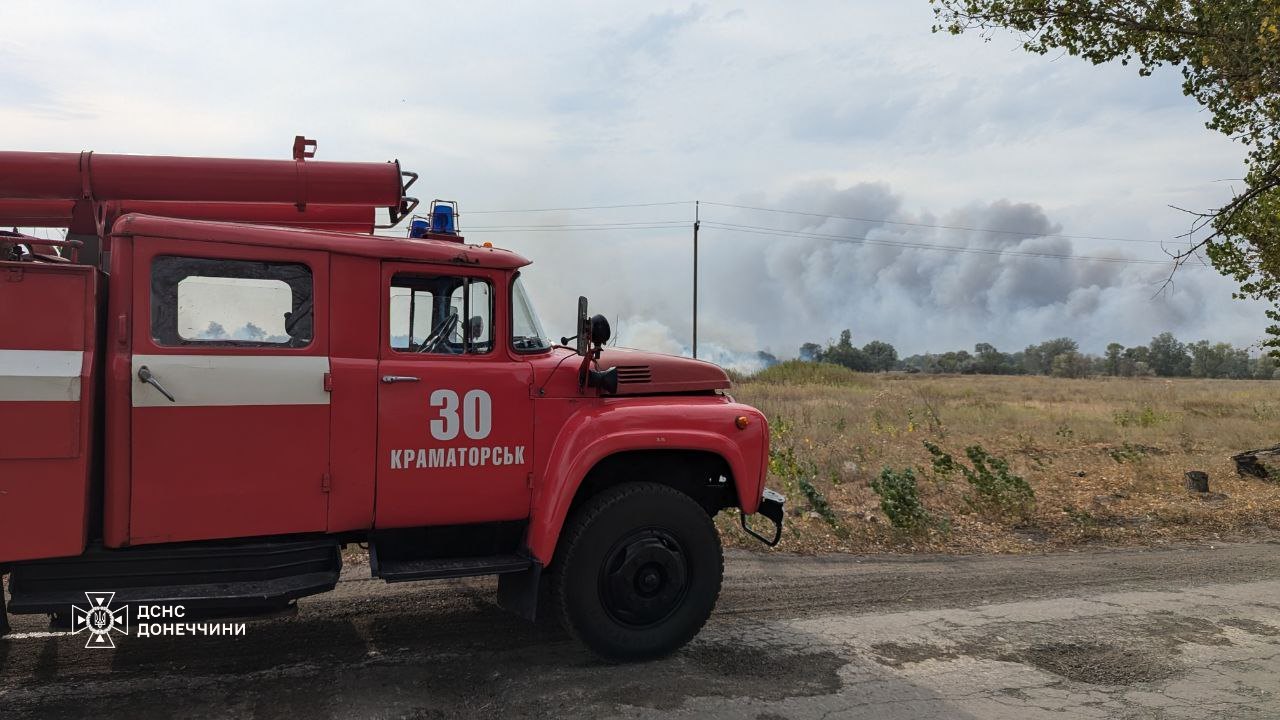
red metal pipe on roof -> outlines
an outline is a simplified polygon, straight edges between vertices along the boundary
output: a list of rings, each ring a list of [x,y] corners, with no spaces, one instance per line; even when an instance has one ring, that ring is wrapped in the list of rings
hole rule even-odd
[[[346,232],[373,233],[376,221],[376,207],[361,205],[308,204],[303,211],[287,203],[222,203],[126,200],[103,203],[100,209],[108,223],[123,215],[131,212],[158,216],[305,228]],[[73,221],[74,200],[0,199],[0,228],[23,227],[70,228]]]
[[[294,141],[292,160],[242,159],[12,151],[0,152],[0,225],[31,227],[63,227],[86,243],[76,255],[77,260],[92,264],[98,261],[102,238],[114,219],[130,211],[173,217],[373,233],[376,207],[388,208],[393,224],[418,205],[404,194],[417,175],[401,172],[398,161],[383,163],[311,161],[317,143],[299,135]]]
[[[7,227],[49,227],[64,228],[70,226],[74,201],[70,200],[56,200],[0,198],[0,229]]]
[[[313,204],[344,204],[398,208],[402,200],[402,179],[398,161],[380,163],[147,156],[109,154],[0,151],[0,198],[63,200],[134,200],[286,203],[302,206]]]
[[[376,207],[369,205],[308,204],[303,211],[289,203],[227,203],[125,200],[103,203],[101,210],[108,226],[124,214],[133,213],[175,218],[256,224],[371,234],[375,229]]]

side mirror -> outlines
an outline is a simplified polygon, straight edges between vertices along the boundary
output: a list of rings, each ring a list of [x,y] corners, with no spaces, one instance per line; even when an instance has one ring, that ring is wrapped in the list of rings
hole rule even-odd
[[[576,348],[577,354],[585,356],[589,350],[590,344],[590,335],[591,327],[589,322],[587,313],[588,307],[588,302],[586,296],[580,296],[578,300]]]

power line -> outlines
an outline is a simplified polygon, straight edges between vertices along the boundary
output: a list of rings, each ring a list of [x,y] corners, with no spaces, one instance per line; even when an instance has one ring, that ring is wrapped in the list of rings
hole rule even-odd
[[[543,224],[501,225],[489,225],[469,226],[463,229],[468,232],[473,231],[513,231],[555,229],[628,229],[640,226],[658,226],[681,227],[689,225],[688,221],[682,220],[662,221],[652,220],[646,221],[611,223]]]
[[[462,228],[461,232],[465,235],[473,232],[482,233],[550,232],[596,232],[668,229],[688,227],[691,223],[681,221],[663,224],[644,224],[628,227],[560,226],[550,225],[521,227],[517,226],[497,228],[497,227]]]
[[[458,213],[460,215],[469,214],[473,215],[480,214],[521,213],[554,212],[632,208],[683,205],[694,204],[694,199],[677,201],[622,204],[575,207],[518,209],[472,210]]]
[[[1070,239],[1163,244],[1163,241],[1158,240],[1082,235],[1071,235],[1059,233],[1045,233],[951,225],[898,221],[821,213],[708,201],[701,201],[705,204],[715,206],[756,211],[831,219],[837,219],[882,224],[1000,234],[1017,235],[1024,238],[1035,237],[1058,237]]]
[[[701,201],[706,205],[744,210],[827,219],[833,219],[880,224],[956,231],[975,232],[1017,236],[1021,239],[1037,237],[1060,237],[1065,239],[1152,244],[1164,245],[1165,241],[1141,238],[1037,232],[945,224],[890,220],[886,218],[872,218],[798,210],[711,201]],[[502,209],[467,211],[467,214],[508,214],[605,210],[685,205],[696,204],[697,200],[674,201],[643,203],[623,203],[606,205],[548,208]]]
[[[850,244],[874,245],[967,254],[1000,255],[1046,259],[1143,265],[1165,265],[1173,259],[1164,260],[1082,255],[1037,251],[941,245],[901,240],[880,239],[851,235],[836,235],[807,231],[706,220],[707,227],[732,232],[782,237],[819,239]],[[705,201],[706,205],[763,212],[901,226],[1013,235],[1023,239],[1042,237],[1058,237],[1066,239],[1140,243],[1165,245],[1163,241],[1144,239],[1053,233],[1038,233],[990,228],[898,221],[737,204]],[[465,228],[465,232],[485,233],[550,232],[601,232],[674,229],[689,224],[683,220],[663,220],[608,223],[563,223],[508,225],[482,225]],[[622,209],[695,204],[699,201],[686,200],[649,203],[630,203],[592,206],[469,211],[473,214],[526,213]]]
[[[862,236],[846,236],[772,229],[756,229],[745,226],[725,226],[721,223],[710,221],[703,221],[704,226],[734,232],[805,239],[819,239],[849,244],[886,246],[959,253],[1040,258],[1045,259],[1090,261],[1142,265],[1166,265],[1173,260],[1138,259],[1028,251],[953,246],[875,239]]]
[[[731,232],[801,239],[818,239],[849,244],[882,246],[961,253],[1063,260],[1072,260],[1143,265],[1165,265],[1173,260],[1141,259],[988,248],[942,245],[896,240],[869,238],[864,236],[823,234],[815,232],[707,221],[702,221],[707,227]],[[576,232],[594,232],[652,230],[667,230],[689,226],[687,221],[665,221],[660,223],[606,223],[571,225],[557,224],[518,226],[481,226],[463,229],[463,233]]]

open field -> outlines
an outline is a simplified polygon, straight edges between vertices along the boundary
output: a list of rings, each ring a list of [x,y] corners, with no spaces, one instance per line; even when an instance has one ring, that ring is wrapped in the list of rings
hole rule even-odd
[[[935,376],[851,373],[842,368],[788,365],[735,384],[734,397],[763,409],[773,426],[774,459],[770,484],[788,494],[788,526],[781,549],[807,551],[1022,552],[1100,543],[1157,545],[1175,540],[1213,540],[1273,535],[1280,527],[1280,484],[1236,476],[1231,454],[1280,443],[1280,383],[1265,381],[1094,378],[1078,380],[1031,376]],[[964,476],[936,472],[923,442],[930,441],[965,463],[965,448],[976,444],[1007,462],[1035,490],[1035,505],[1021,512],[976,511],[965,498],[973,493]],[[909,533],[891,528],[869,483],[885,467],[914,469],[922,502],[930,517],[924,529]],[[1211,494],[1187,492],[1182,474],[1190,469],[1209,472]],[[742,532],[728,530],[735,518],[723,518],[731,544],[750,546]]]

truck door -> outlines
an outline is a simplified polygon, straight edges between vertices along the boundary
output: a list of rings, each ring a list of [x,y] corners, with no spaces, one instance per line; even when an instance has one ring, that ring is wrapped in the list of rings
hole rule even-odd
[[[330,408],[325,376],[328,371],[328,265],[326,253],[230,244],[141,238],[135,239],[132,352],[130,541],[142,543],[324,531],[326,527]]]
[[[458,524],[527,518],[529,512],[532,428],[531,367],[507,351],[506,290],[501,273],[472,272],[408,263],[384,263],[382,280],[383,324],[379,366],[378,457],[375,526],[383,528]]]

